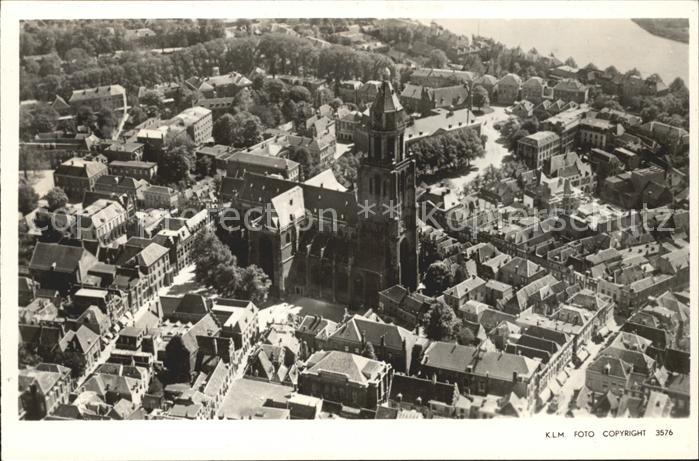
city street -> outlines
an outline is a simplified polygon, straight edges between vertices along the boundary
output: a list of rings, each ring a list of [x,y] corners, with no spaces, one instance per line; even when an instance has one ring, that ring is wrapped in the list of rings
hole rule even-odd
[[[608,345],[610,338],[616,335],[621,327],[615,323],[610,330],[610,334],[602,341],[598,344],[591,341],[587,344],[586,350],[590,353],[583,362],[580,367],[576,368],[571,363],[565,368],[568,375],[567,379],[562,384],[558,397],[558,408],[555,414],[559,416],[563,416],[569,411],[569,404],[574,395],[576,395],[575,391],[581,389],[585,384],[585,371],[592,361],[597,357],[598,353]],[[546,415],[547,405],[540,411]]]

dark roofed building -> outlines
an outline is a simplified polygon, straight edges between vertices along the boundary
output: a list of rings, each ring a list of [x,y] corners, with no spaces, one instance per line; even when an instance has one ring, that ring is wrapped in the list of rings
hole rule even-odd
[[[90,253],[81,247],[71,246],[54,243],[39,242],[35,247],[29,266],[29,270],[33,278],[40,284],[41,288],[51,288],[66,293],[71,290],[74,284],[80,284],[88,276],[88,272],[91,267],[98,263],[97,259]]]
[[[392,366],[383,362],[369,359],[359,355],[340,351],[318,351],[309,358],[299,376],[299,393],[319,397],[330,402],[334,402],[356,408],[376,409],[378,405],[387,401],[393,374]]]

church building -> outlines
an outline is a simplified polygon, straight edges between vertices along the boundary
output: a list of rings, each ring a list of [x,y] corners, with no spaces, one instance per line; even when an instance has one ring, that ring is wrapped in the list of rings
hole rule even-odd
[[[239,256],[241,263],[260,265],[273,282],[272,295],[296,294],[346,304],[354,308],[378,306],[378,293],[397,283],[414,290],[418,282],[418,239],[415,162],[406,154],[404,134],[408,118],[387,76],[382,82],[376,98],[370,109],[369,126],[369,151],[359,167],[356,191],[340,191],[268,176],[247,173],[232,196],[231,205],[244,222],[237,236],[243,248]]]

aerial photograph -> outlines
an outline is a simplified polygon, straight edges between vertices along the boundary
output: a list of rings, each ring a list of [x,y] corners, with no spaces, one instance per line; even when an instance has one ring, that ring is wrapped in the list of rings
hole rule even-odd
[[[23,20],[19,22],[18,357],[18,420],[221,420],[583,418],[687,418],[690,414],[690,334],[689,23],[687,19],[626,19],[295,18]]]

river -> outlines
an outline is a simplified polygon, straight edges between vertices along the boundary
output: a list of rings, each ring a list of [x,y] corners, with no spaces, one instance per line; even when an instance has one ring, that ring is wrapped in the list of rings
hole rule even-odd
[[[657,72],[668,85],[678,76],[688,83],[689,65],[688,45],[652,35],[629,19],[435,19],[435,22],[455,33],[468,36],[477,35],[492,38],[510,47],[520,46],[525,52],[535,47],[540,54],[548,55],[552,53],[563,62],[567,57],[572,57],[581,68],[591,62],[601,69],[614,65],[621,73],[636,67],[644,76]]]

